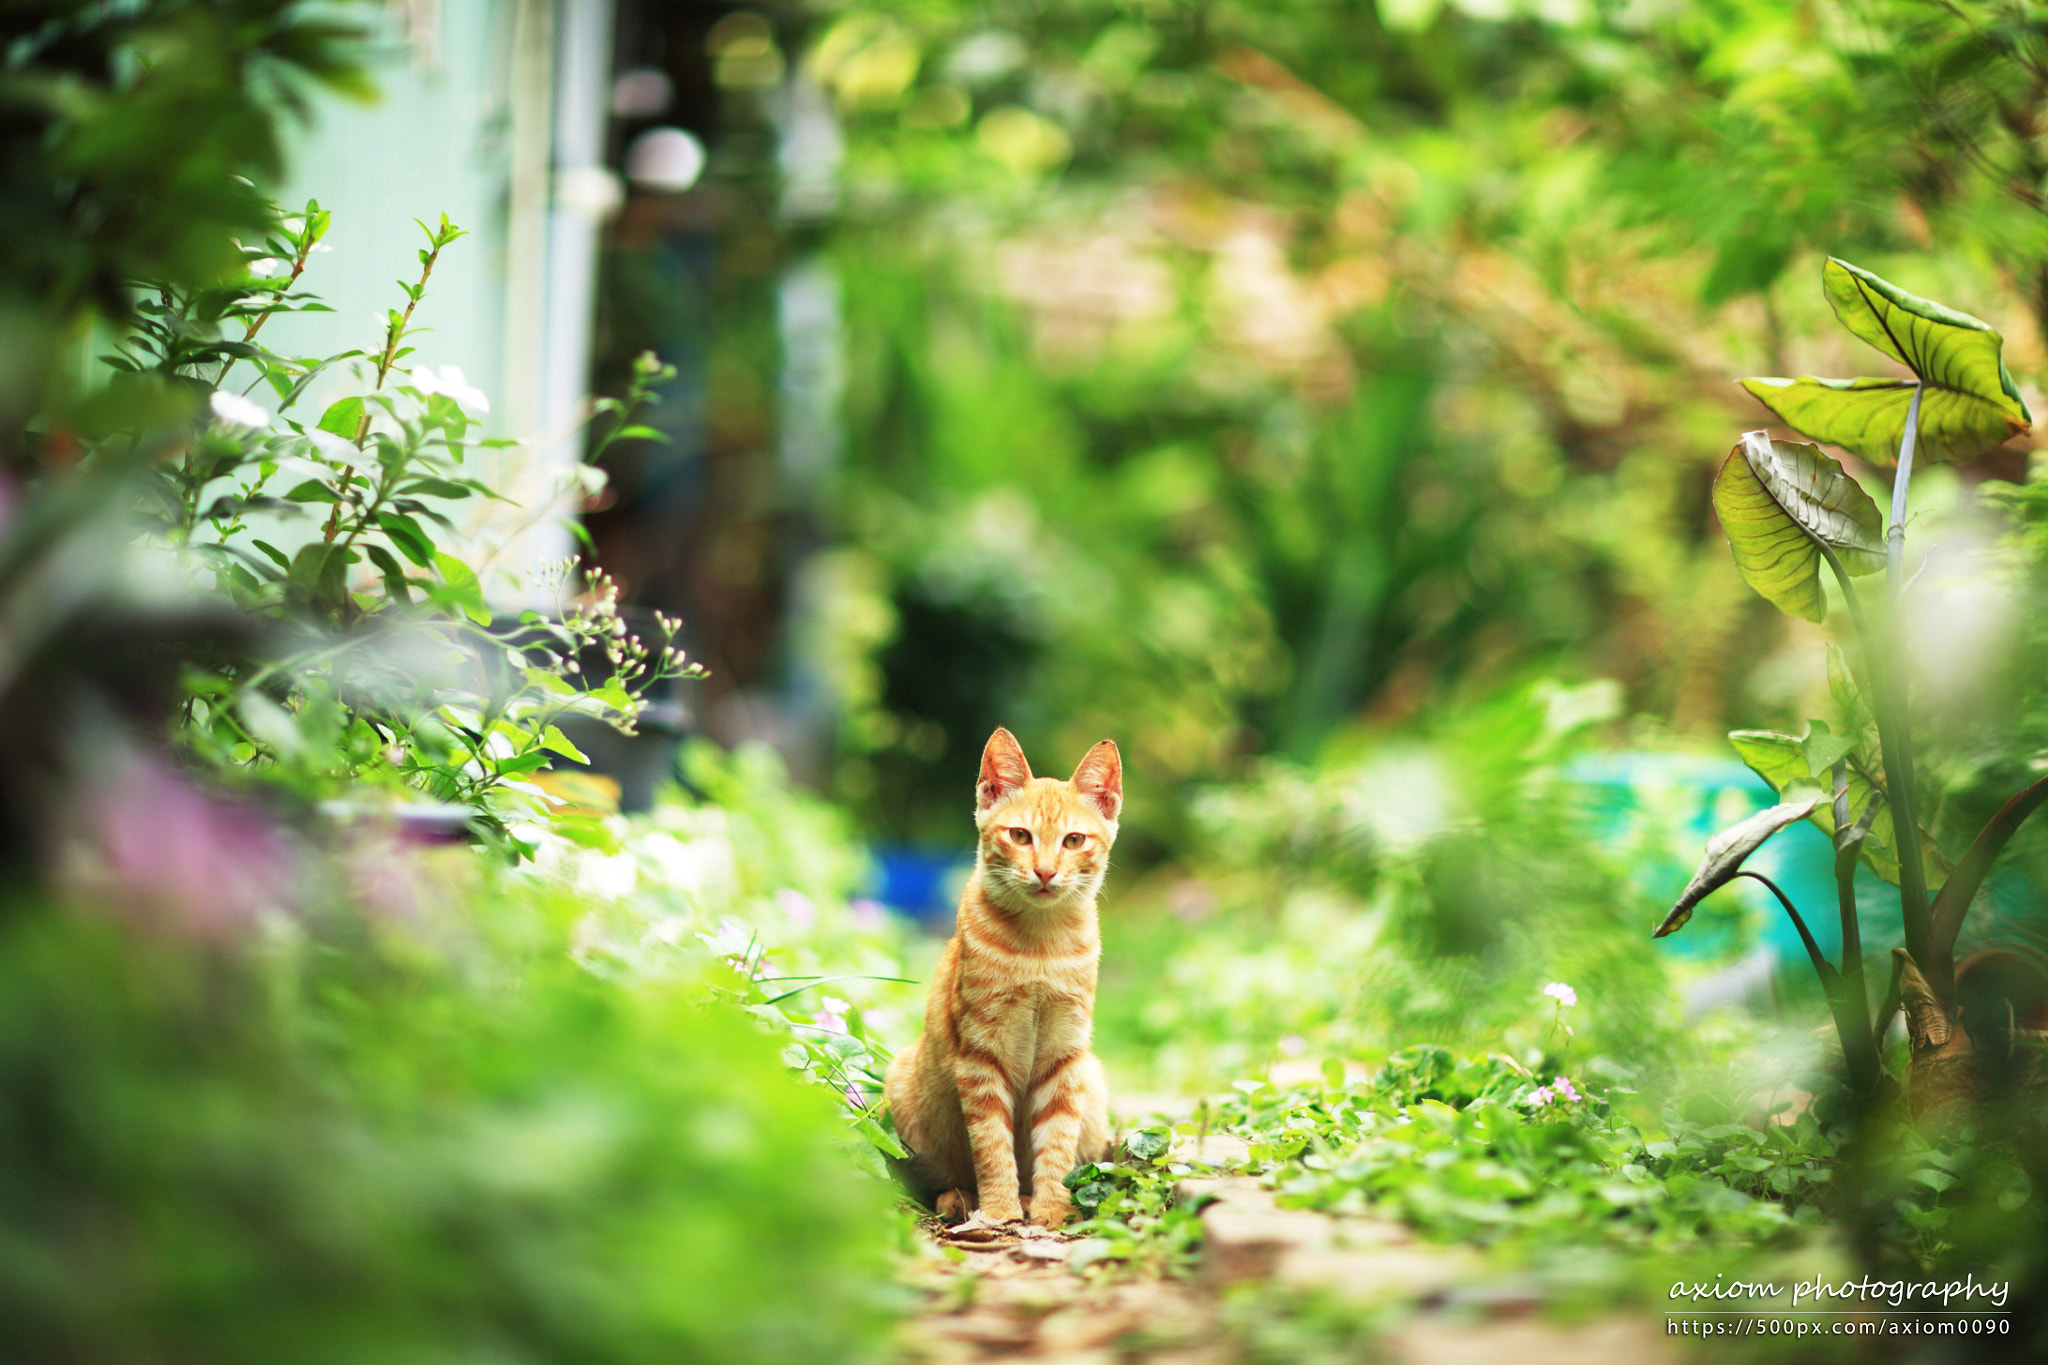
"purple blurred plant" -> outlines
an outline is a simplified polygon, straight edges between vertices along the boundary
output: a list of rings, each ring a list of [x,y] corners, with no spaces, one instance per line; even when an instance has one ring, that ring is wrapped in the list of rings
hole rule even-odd
[[[76,807],[64,862],[65,879],[79,892],[105,901],[116,913],[143,926],[206,939],[224,939],[242,931],[266,913],[291,913],[299,904],[299,857],[280,826],[248,806],[202,789],[159,756],[124,743],[85,785]]]

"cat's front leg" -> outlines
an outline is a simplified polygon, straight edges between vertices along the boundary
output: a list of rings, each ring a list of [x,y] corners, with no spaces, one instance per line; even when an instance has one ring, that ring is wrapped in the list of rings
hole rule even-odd
[[[1090,1052],[1076,1051],[1058,1060],[1039,1077],[1031,1092],[1033,1192],[1029,1216],[1031,1222],[1048,1227],[1061,1226],[1071,1214],[1071,1196],[1064,1183],[1085,1148],[1094,1160],[1107,1140],[1107,1106],[1106,1083],[1099,1060]]]
[[[963,1049],[954,1058],[955,1081],[967,1129],[976,1181],[979,1210],[985,1219],[1000,1222],[1020,1221],[1023,1217],[1016,1160],[1011,1086],[994,1059],[986,1054]]]

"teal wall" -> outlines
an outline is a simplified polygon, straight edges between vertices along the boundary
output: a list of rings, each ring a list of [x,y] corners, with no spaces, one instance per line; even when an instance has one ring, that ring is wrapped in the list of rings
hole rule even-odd
[[[457,365],[492,400],[491,434],[512,436],[521,405],[506,400],[512,138],[513,0],[426,0],[412,7],[440,10],[431,41],[416,51],[389,18],[373,67],[382,98],[369,107],[324,94],[315,103],[313,120],[290,139],[288,178],[276,191],[287,206],[315,197],[334,214],[328,245],[309,265],[307,282],[336,312],[276,319],[265,340],[287,353],[322,355],[355,347],[372,351],[382,342],[384,310],[406,302],[394,281],[417,279],[421,235],[413,218],[434,222],[443,211],[473,234],[445,253],[414,322],[432,329],[415,339],[421,363]]]

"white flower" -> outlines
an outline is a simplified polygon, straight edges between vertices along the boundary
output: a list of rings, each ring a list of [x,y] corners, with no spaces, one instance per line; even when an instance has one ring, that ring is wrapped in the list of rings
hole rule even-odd
[[[411,384],[426,396],[441,394],[451,397],[460,406],[467,410],[483,413],[490,412],[490,405],[486,396],[467,382],[462,370],[455,365],[446,365],[437,370],[423,366],[413,369],[410,373]]]
[[[278,277],[289,273],[289,267],[279,259],[272,257],[263,257],[248,262],[246,267],[250,275],[259,279],[268,279]]]
[[[217,389],[210,397],[211,411],[222,421],[243,427],[260,429],[269,427],[270,413],[259,404],[245,397]]]
[[[1563,1007],[1573,1007],[1579,1002],[1574,988],[1563,982],[1552,982],[1543,987],[1542,994],[1554,999]]]
[[[851,1007],[849,1002],[835,997],[825,996],[819,1002],[824,1011],[837,1015],[845,1015]]]
[[[306,430],[304,434],[317,452],[339,463],[350,463],[358,453],[352,442],[331,432],[314,427]],[[315,477],[325,477],[330,471],[314,464],[313,469],[318,471]]]

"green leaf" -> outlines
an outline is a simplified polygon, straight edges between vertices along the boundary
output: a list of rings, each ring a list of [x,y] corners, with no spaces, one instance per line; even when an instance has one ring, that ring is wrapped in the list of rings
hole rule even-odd
[[[330,487],[318,480],[306,480],[285,493],[286,500],[298,503],[318,502],[327,503],[338,503],[341,497]]]
[[[395,546],[413,563],[422,567],[434,567],[436,558],[435,545],[416,522],[401,513],[383,512],[378,515],[378,523]]]
[[[1833,839],[1835,832],[1831,783],[1816,780],[1810,773],[1804,740],[1790,735],[1767,731],[1735,731],[1728,736],[1740,759],[1778,792],[1782,801],[1802,801],[1811,796],[1820,800],[1806,818]],[[1887,799],[1871,823],[1862,847],[1863,860],[1886,882],[1897,886],[1899,873],[1891,803]],[[1880,789],[1860,766],[1851,762],[1847,775],[1848,804],[1852,822],[1865,810],[1873,792]],[[1949,864],[1933,841],[1922,834],[1922,852],[1931,876],[1947,877]]]
[[[1857,747],[1857,737],[1853,735],[1834,736],[1826,722],[1810,718],[1806,735],[1802,741],[1810,775],[1818,779],[1826,780],[1829,769]]]
[[[462,499],[471,496],[473,489],[462,483],[436,478],[423,478],[408,484],[399,491],[403,493],[454,499]]]
[[[591,761],[554,725],[548,725],[544,728],[541,742],[543,747],[579,763],[587,764]]]
[[[1123,1145],[1131,1155],[1147,1161],[1153,1161],[1164,1155],[1169,1149],[1171,1140],[1168,1134],[1154,1130],[1141,1130],[1128,1134]]]
[[[580,846],[611,854],[619,853],[621,845],[617,835],[603,817],[557,813],[551,816],[550,826],[554,831]]]
[[[613,434],[613,439],[634,439],[664,441],[669,439],[667,434],[657,429],[644,425],[629,425]]]
[[[613,677],[598,686],[586,689],[586,695],[617,711],[630,712],[635,708],[635,699],[617,678]]]
[[[1915,457],[1924,462],[1969,459],[2031,429],[2031,416],[2002,358],[2002,336],[1982,321],[1908,293],[1857,267],[1831,257],[1823,267],[1823,291],[1837,317],[1849,331],[1913,372],[1923,388]],[[1914,383],[1888,378],[1820,379],[1808,376],[1796,380],[1749,379],[1742,386],[1792,427],[1814,439],[1843,447],[1874,464],[1896,461]]]
[[[384,580],[387,593],[399,602],[410,602],[409,585],[402,564],[383,547],[367,543],[364,548],[371,561],[379,570]]]
[[[353,442],[358,435],[364,410],[363,400],[356,395],[335,401],[325,411],[316,426],[320,429]]]
[[[438,604],[462,612],[478,625],[488,625],[492,618],[476,575],[465,563],[444,552],[436,552],[432,557],[434,565],[442,575],[443,585],[428,590],[428,596]]]
[[[1874,465],[1896,461],[1914,386],[1911,381],[1876,378],[1835,380],[1804,376],[1797,379],[1755,378],[1740,380],[1742,386],[1788,425],[1811,438],[1846,449]],[[2031,428],[2029,423],[1974,397],[1930,385],[1923,394],[1915,458],[1936,462],[1972,458]]]
[[[1823,291],[1838,319],[1854,334],[1913,371],[1926,383],[2010,401],[2021,417],[2031,421],[2017,389],[2000,356],[2001,334],[1980,320],[1909,293],[1867,271],[1831,256],[1823,266]]]
[[[1752,588],[1789,614],[1818,622],[1825,618],[1826,604],[1818,579],[1823,544],[1833,549],[1850,575],[1870,574],[1884,567],[1883,518],[1874,502],[1837,462],[1812,444],[1773,441],[1762,430],[1745,433],[1723,464],[1713,487],[1713,501],[1739,571]]]
[[[295,715],[259,690],[251,689],[237,699],[235,707],[251,737],[282,758],[289,758],[302,752],[307,745]]]
[[[1779,804],[1755,814],[1710,837],[1698,869],[1670,911],[1651,936],[1661,938],[1684,926],[1697,903],[1732,880],[1740,871],[1743,862],[1771,837],[1810,815],[1821,798],[1817,794],[1801,801]]]
[[[890,1157],[905,1159],[909,1154],[899,1141],[887,1132],[871,1117],[862,1114],[856,1121],[857,1130],[871,1143]]]
[[[252,545],[271,559],[282,569],[289,572],[291,565],[290,559],[280,550],[269,543],[259,539],[252,539]]]
[[[347,567],[355,560],[354,555],[333,544],[316,541],[301,548],[294,556],[287,579],[288,592],[295,600],[309,604],[321,612],[337,611],[345,600]]]

